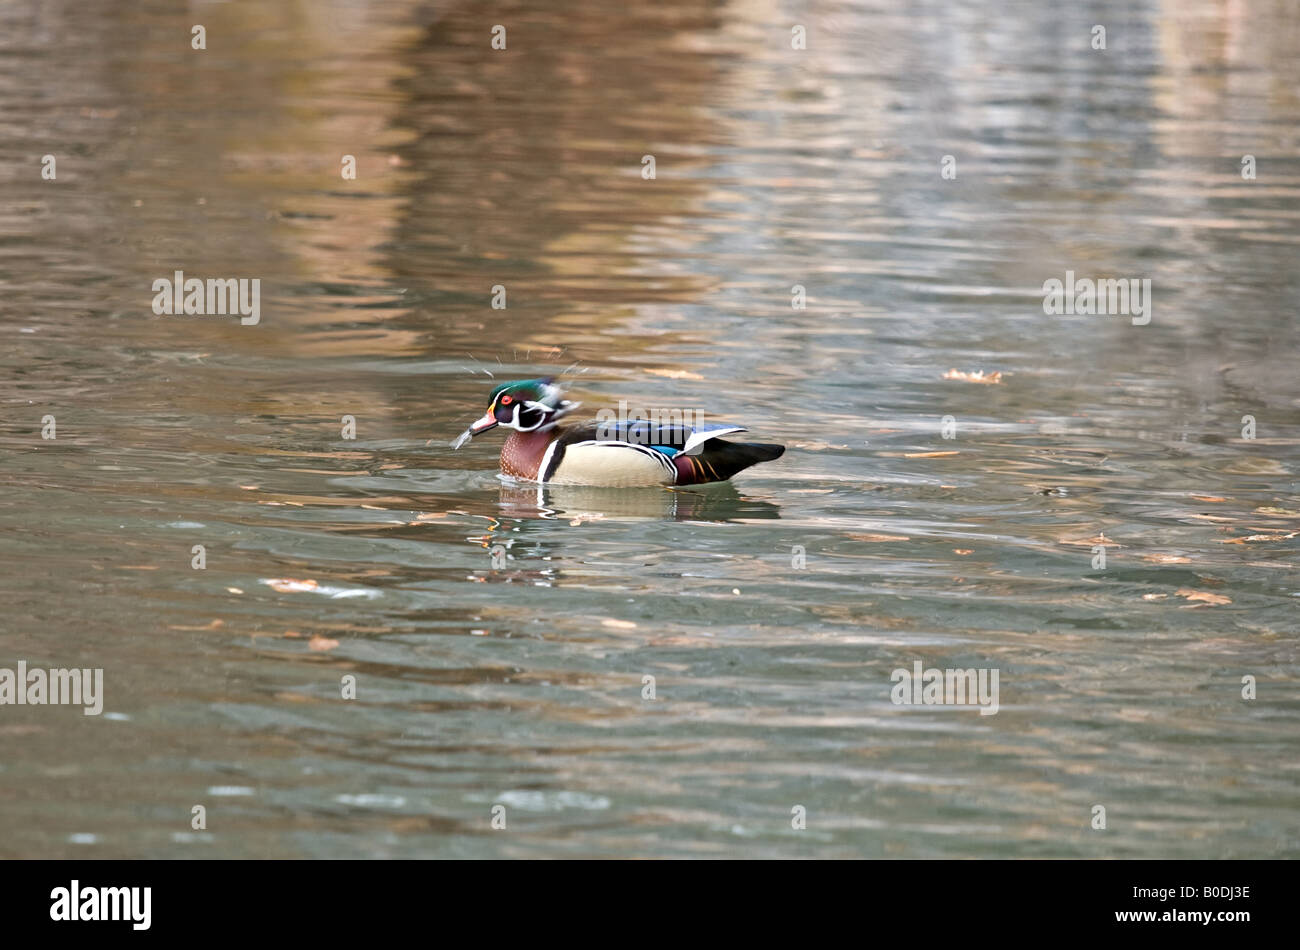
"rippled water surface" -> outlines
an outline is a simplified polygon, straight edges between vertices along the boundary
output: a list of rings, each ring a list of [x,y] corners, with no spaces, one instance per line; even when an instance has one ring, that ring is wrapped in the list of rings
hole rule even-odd
[[[1300,15],[1284,0],[1105,3],[590,3],[574,9],[530,3],[47,3],[0,6],[0,665],[103,667],[106,711],[0,705],[0,854],[11,856],[1251,857],[1300,855],[1298,673],[1300,181]],[[495,432],[454,454],[447,443],[482,410],[493,381],[566,371],[573,398],[599,406],[693,409],[789,446],[785,457],[705,490],[536,490],[498,480]],[[153,315],[151,283],[174,272],[262,280],[261,320]],[[891,704],[891,671],[914,664],[1000,671],[999,713]],[[1152,318],[1044,314],[1043,282],[1066,274],[1151,280]],[[1002,374],[994,384],[944,377],[948,372]],[[190,49],[194,20],[206,26],[207,50]],[[507,26],[507,50],[490,49],[492,25]],[[1090,48],[1093,24],[1107,26],[1107,49]],[[793,25],[806,26],[807,50],[790,49]]]

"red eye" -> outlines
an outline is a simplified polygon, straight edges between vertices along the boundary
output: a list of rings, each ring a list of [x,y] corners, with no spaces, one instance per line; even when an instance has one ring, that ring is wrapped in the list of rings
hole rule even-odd
[[[513,398],[509,395],[505,395],[501,397],[501,403],[504,405],[508,405],[513,402]]]

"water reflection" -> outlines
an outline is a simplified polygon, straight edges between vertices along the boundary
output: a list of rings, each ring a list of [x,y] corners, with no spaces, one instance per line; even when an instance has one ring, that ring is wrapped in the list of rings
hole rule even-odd
[[[569,520],[573,523],[602,520],[619,521],[708,521],[721,523],[780,518],[780,505],[742,495],[731,481],[687,488],[635,488],[626,490],[577,486],[529,486],[521,484],[503,484],[500,495],[502,516],[522,519],[539,518]]]

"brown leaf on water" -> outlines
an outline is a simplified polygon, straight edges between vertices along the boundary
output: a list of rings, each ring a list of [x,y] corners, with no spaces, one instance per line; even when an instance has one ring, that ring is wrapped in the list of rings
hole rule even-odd
[[[995,371],[986,375],[983,370],[972,372],[962,371],[952,368],[944,374],[942,378],[984,384],[1000,384],[1002,380],[1002,371]]]
[[[319,635],[313,635],[309,641],[308,646],[311,651],[318,652],[323,652],[331,650],[339,646],[340,641]]]
[[[909,541],[911,537],[883,534],[850,534],[846,536],[853,540],[876,543],[904,541]]]
[[[1205,591],[1199,591],[1188,588],[1183,588],[1176,591],[1176,594],[1192,602],[1202,602],[1209,605],[1220,605],[1232,603],[1231,599],[1227,596]]]
[[[650,375],[674,379],[704,380],[706,377],[686,370],[668,369],[647,369],[643,371]]]
[[[318,587],[318,582],[311,579],[302,580],[287,578],[266,579],[264,582],[274,590],[282,593],[312,591]]]
[[[953,549],[954,553],[960,556],[964,556],[969,555],[973,553],[973,549]]]
[[[1224,502],[1228,499],[1218,496],[1193,494],[1188,497],[1196,500],[1205,502],[1218,503]]]
[[[206,631],[219,629],[225,625],[225,621],[221,619],[215,619],[206,625],[198,626],[169,625],[169,629],[181,631]]]
[[[954,450],[952,451],[942,451],[918,453],[904,453],[902,457],[909,458],[936,458],[960,455],[959,451]]]
[[[1184,556],[1156,553],[1143,556],[1143,560],[1154,563],[1165,564],[1175,564],[1190,563],[1191,559]]]
[[[1283,541],[1292,539],[1300,535],[1300,532],[1292,532],[1285,534],[1256,534],[1237,538],[1225,539],[1220,543],[1231,544],[1238,544],[1268,542]]]
[[[1102,531],[1096,537],[1088,539],[1060,539],[1060,543],[1070,545],[1091,547],[1099,545],[1121,547],[1119,543],[1106,537]]]

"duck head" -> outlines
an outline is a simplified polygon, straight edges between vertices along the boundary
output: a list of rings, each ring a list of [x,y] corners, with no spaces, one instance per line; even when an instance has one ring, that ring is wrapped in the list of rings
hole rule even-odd
[[[556,384],[554,376],[503,383],[491,392],[486,413],[466,429],[451,445],[456,450],[477,435],[499,426],[526,432],[550,428],[563,416],[580,405],[564,399],[562,389]]]

